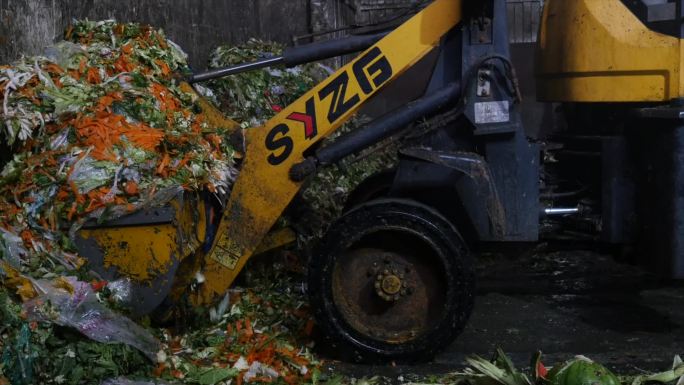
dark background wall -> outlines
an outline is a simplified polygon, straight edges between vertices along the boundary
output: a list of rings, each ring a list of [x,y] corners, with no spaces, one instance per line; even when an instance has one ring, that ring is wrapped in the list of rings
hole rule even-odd
[[[221,44],[237,44],[255,37],[292,44],[295,37],[357,25],[383,21],[403,12],[424,0],[0,0],[0,64],[11,62],[22,54],[32,55],[40,53],[53,42],[60,39],[65,28],[72,20],[87,18],[94,20],[114,18],[120,21],[137,21],[160,27],[190,55],[190,64],[197,69],[204,69],[211,49]],[[524,99],[524,122],[530,137],[543,136],[544,127],[548,126],[551,106],[535,102],[535,82],[532,63],[542,0],[506,0],[508,4],[508,17],[512,56],[520,77]],[[422,90],[428,75],[419,72],[430,66],[417,67],[369,106],[370,110],[388,110],[405,102],[404,98],[416,97]],[[323,39],[344,35],[343,31],[319,37]],[[307,43],[306,37],[300,43]]]
[[[188,52],[193,67],[204,68],[210,52],[217,44],[231,44],[243,42],[251,37],[256,37],[290,43],[293,36],[308,33],[310,29],[309,13],[309,0],[21,0],[0,0],[0,63],[8,63],[23,54],[31,55],[40,53],[47,46],[61,37],[66,26],[74,19],[87,18],[93,20],[115,18],[120,21],[133,21],[146,23],[163,28],[171,38]]]

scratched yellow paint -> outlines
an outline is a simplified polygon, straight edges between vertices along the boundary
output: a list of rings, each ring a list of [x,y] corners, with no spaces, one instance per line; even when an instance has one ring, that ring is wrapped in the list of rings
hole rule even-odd
[[[137,282],[147,282],[168,271],[172,264],[172,256],[177,255],[178,246],[176,242],[176,228],[171,225],[157,225],[155,226],[141,226],[101,229],[92,231],[83,230],[80,235],[86,239],[93,238],[104,254],[104,264],[106,268],[116,267],[119,273]]]
[[[291,181],[288,174],[291,167],[304,159],[303,154],[305,150],[338,128],[355,113],[360,106],[386,84],[395,79],[434,48],[439,42],[441,37],[461,21],[461,0],[436,0],[364,53],[360,57],[378,47],[392,67],[392,76],[385,84],[366,93],[353,75],[352,69],[358,58],[341,69],[277,115],[262,127],[248,130],[247,137],[247,152],[244,164],[233,190],[217,235],[217,241],[207,259],[203,271],[206,280],[192,300],[198,304],[211,302],[224,293],[302,185]],[[331,94],[321,100],[320,91],[345,72],[351,76],[346,92],[347,98],[359,94],[360,102],[332,122],[328,121],[327,116],[334,98]],[[289,134],[293,142],[292,155],[276,166],[269,164],[268,157],[273,154],[265,145],[266,138],[271,130],[284,123],[290,127]],[[303,124],[286,119],[290,114],[307,110],[307,100],[315,98],[318,134],[315,138],[306,139]],[[367,68],[363,71],[366,77],[372,78],[378,74]]]
[[[175,199],[168,204],[175,209],[176,214],[174,220],[164,224],[132,226],[104,227],[89,229],[83,229],[78,233],[83,239],[94,239],[102,253],[105,268],[116,267],[119,273],[139,283],[146,283],[160,275],[164,275],[173,264],[174,259],[183,260],[197,251],[205,238],[206,230],[206,223],[204,211],[204,202],[194,199]]]

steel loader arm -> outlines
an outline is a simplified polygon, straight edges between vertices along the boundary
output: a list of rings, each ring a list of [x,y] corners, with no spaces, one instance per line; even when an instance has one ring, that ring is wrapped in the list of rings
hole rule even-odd
[[[292,167],[304,160],[305,151],[340,127],[371,97],[423,57],[439,43],[441,37],[461,21],[462,0],[436,0],[341,69],[283,110],[261,127],[246,130],[246,156],[239,176],[235,184],[218,228],[214,244],[204,261],[203,272],[206,281],[190,297],[193,304],[210,304],[225,293],[252,254],[299,190],[303,183],[293,181],[289,175]]]

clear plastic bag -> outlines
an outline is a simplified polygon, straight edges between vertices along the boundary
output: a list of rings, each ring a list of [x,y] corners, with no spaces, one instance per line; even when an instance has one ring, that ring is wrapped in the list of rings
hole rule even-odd
[[[64,41],[45,49],[44,56],[49,60],[58,64],[63,68],[67,68],[72,62],[74,57],[81,54],[85,54],[86,50],[81,46],[71,42]]]
[[[125,278],[107,283],[107,287],[111,292],[110,298],[117,303],[124,305],[131,304],[133,300],[132,296],[133,284],[130,278]]]
[[[113,163],[101,162],[96,161],[88,155],[75,162],[73,170],[69,178],[69,182],[73,182],[77,187],[80,194],[86,194],[94,189],[105,185],[111,182],[115,177],[118,170],[119,166]]]
[[[80,282],[70,277],[49,281],[42,280],[34,282],[34,286],[41,294],[36,298],[25,303],[24,307],[30,320],[53,322],[59,325],[72,327],[91,339],[103,343],[123,343],[139,350],[151,360],[155,361],[157,353],[161,348],[159,341],[146,330],[128,318],[111,310],[98,301],[89,283]]]
[[[257,377],[266,377],[271,379],[275,379],[279,376],[278,372],[268,366],[263,364],[258,361],[254,361],[250,366],[248,370],[243,377],[245,382],[251,382],[251,380]]]
[[[51,138],[50,147],[52,150],[56,150],[65,148],[69,145],[68,138],[72,128],[64,128],[56,135]]]
[[[23,240],[17,235],[2,228],[0,228],[0,257],[13,268],[19,270],[21,267],[22,258],[28,255],[28,250],[24,247]]]

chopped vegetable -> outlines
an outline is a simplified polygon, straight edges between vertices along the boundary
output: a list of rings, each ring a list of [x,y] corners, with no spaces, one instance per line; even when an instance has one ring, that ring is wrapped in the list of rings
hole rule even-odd
[[[226,115],[243,124],[243,127],[259,127],[283,108],[296,100],[332,72],[320,64],[307,64],[291,68],[270,68],[248,72],[211,81],[210,87],[220,104],[222,110]],[[251,38],[246,44],[238,46],[220,46],[211,54],[210,67],[215,68],[229,66],[277,56],[283,52],[284,46],[277,43],[263,41]]]
[[[153,364],[132,347],[120,344],[102,345],[58,325],[73,327],[100,342],[124,342],[133,346],[153,346],[155,340],[124,317],[108,309],[107,293],[111,292],[107,283],[93,279],[73,243],[73,234],[86,219],[115,218],[151,205],[162,205],[170,198],[169,191],[215,191],[226,194],[234,178],[233,153],[227,142],[211,139],[225,135],[222,127],[210,127],[196,104],[198,95],[182,91],[174,74],[188,71],[185,54],[159,31],[147,26],[110,21],[79,21],[66,31],[65,40],[48,49],[43,56],[25,57],[12,65],[0,67],[0,140],[11,149],[12,157],[0,175],[0,284],[27,301],[29,319],[19,317],[14,296],[4,296],[3,318],[11,319],[1,343],[0,379],[7,378],[12,384],[51,383],[79,384],[122,375],[150,375]],[[133,340],[124,336],[132,332],[139,336]],[[115,325],[129,325],[117,330]]]

